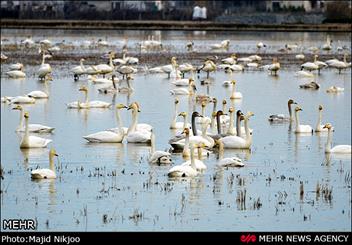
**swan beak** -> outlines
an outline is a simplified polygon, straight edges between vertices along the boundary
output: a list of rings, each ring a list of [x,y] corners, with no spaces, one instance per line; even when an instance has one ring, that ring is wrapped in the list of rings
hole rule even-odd
[[[56,156],[60,156],[59,155],[55,153],[54,155]]]

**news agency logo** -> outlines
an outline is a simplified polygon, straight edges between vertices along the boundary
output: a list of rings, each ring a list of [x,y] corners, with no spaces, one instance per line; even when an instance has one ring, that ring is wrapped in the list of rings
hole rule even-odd
[[[256,242],[257,238],[256,240],[256,235],[246,234],[248,235],[241,235],[240,240],[242,241],[240,242],[247,243],[252,242]]]

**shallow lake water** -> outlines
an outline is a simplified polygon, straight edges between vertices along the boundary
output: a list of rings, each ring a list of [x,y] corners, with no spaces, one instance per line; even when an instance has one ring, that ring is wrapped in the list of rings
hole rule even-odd
[[[55,127],[54,134],[40,135],[53,140],[49,148],[24,150],[19,149],[21,135],[14,132],[19,122],[19,112],[13,110],[11,105],[1,103],[1,165],[4,171],[4,178],[1,182],[1,219],[37,219],[38,230],[81,231],[239,231],[247,230],[262,231],[351,231],[351,157],[328,155],[324,153],[326,134],[314,134],[310,136],[295,135],[288,124],[270,124],[267,119],[270,114],[287,113],[287,99],[292,98],[304,109],[300,114],[301,123],[315,126],[318,118],[318,105],[323,104],[323,123],[330,122],[334,127],[333,144],[351,144],[351,68],[339,74],[334,69],[324,69],[315,79],[322,87],[316,91],[300,89],[299,85],[311,80],[293,76],[300,66],[282,67],[278,76],[271,76],[262,71],[247,71],[234,74],[237,88],[244,96],[242,100],[236,100],[234,106],[244,112],[251,111],[255,114],[248,123],[254,130],[251,150],[225,150],[225,156],[238,156],[245,162],[244,168],[216,169],[217,153],[212,154],[204,160],[208,168],[204,173],[193,179],[172,180],[167,177],[168,166],[150,165],[147,160],[150,146],[143,144],[97,144],[87,143],[82,136],[116,126],[114,109],[99,109],[81,110],[67,109],[65,104],[83,98],[78,88],[85,83],[89,89],[89,98],[108,102],[128,104],[137,100],[141,107],[139,122],[152,124],[156,137],[156,149],[164,150],[170,148],[168,141],[172,134],[169,128],[173,113],[174,97],[168,91],[173,88],[166,74],[151,74],[137,73],[132,82],[133,94],[104,95],[97,92],[99,86],[85,81],[74,82],[67,65],[53,65],[53,81],[48,84],[49,99],[37,100],[35,104],[23,106],[30,114],[30,123],[39,123]],[[212,43],[223,38],[237,38],[244,49],[251,51],[254,44],[263,38],[265,42],[280,45],[288,41],[299,42],[304,36],[308,47],[320,40],[322,44],[327,33],[289,33],[290,36],[279,33],[266,33],[260,36],[254,33],[222,34],[218,36],[212,35],[198,37],[193,34],[191,39]],[[22,95],[34,90],[45,90],[44,85],[38,81],[35,75],[38,66],[26,66],[27,79],[8,79],[4,74],[8,66],[1,63],[1,96],[13,96]],[[231,89],[220,85],[230,77],[221,70],[211,75],[212,83],[208,86],[199,84],[205,74],[196,79],[197,93],[207,93],[218,99],[218,109],[221,109],[221,101],[230,97]],[[50,147],[55,148],[59,156],[56,162],[58,178],[53,180],[32,181],[29,172],[38,166],[48,168],[48,152]],[[185,32],[161,32],[165,43],[179,43],[179,48],[186,43]],[[31,33],[40,40],[44,36],[43,32],[20,30],[2,30],[2,34],[11,39],[17,32],[17,39]],[[178,96],[180,103],[179,111],[200,111],[200,106],[185,96]],[[139,41],[146,35],[131,31],[116,36],[116,42],[126,36]],[[316,183],[333,190],[330,199],[316,193]],[[125,126],[131,123],[131,111],[121,110],[121,116]],[[326,89],[333,85],[345,88],[344,92],[337,94],[325,93]],[[351,42],[351,34],[336,34],[343,44]],[[173,164],[181,164],[183,160],[181,154],[172,154]],[[73,32],[67,30],[58,40],[71,37]],[[246,193],[245,203],[238,200],[242,193]],[[300,196],[300,184],[304,185],[304,195]],[[210,114],[212,105],[208,105],[206,112]]]

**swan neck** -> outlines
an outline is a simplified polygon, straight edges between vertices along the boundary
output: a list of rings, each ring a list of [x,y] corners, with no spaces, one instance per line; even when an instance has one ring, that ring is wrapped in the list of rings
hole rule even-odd
[[[24,127],[23,123],[24,111],[22,110],[20,110],[20,120],[19,124],[18,129],[20,129]]]
[[[317,124],[317,128],[320,127],[322,119],[322,112],[320,109],[319,111]]]
[[[184,121],[183,128],[186,128],[187,126],[187,116],[184,116]]]
[[[288,104],[288,109],[291,122],[293,119],[292,111],[291,104]]]
[[[190,150],[191,165],[191,166],[195,171],[196,169],[196,168],[194,156],[194,148],[193,146]]]
[[[132,123],[129,129],[128,128],[128,133],[133,132],[137,129],[136,128],[138,121],[138,112],[134,110],[132,112]]]
[[[248,118],[246,116],[244,122],[246,137],[246,142],[248,146],[250,146],[252,141],[252,137],[249,130],[248,122]]]
[[[222,160],[224,155],[224,144],[221,140],[219,143],[219,160]]]
[[[216,117],[217,123],[217,130],[219,135],[221,135],[221,127],[220,116],[218,113]]]
[[[232,112],[230,112],[230,120],[229,124],[228,133],[230,133],[234,131],[234,113]]]
[[[28,123],[29,120],[26,116],[25,121],[25,129],[24,140],[28,142],[29,138],[29,125],[28,127],[29,121]]]
[[[116,109],[116,119],[119,131],[122,131],[123,129],[122,121],[120,117],[120,113],[119,109]]]
[[[197,133],[195,119],[195,117],[192,113],[192,123],[191,121],[192,125],[192,131],[194,136],[197,136]]]
[[[50,151],[49,156],[49,169],[55,172],[54,157],[54,156]]]
[[[42,65],[46,64],[45,63],[45,53],[43,51],[42,60]]]
[[[300,124],[299,123],[299,118],[298,111],[295,111],[295,115],[296,125],[296,129],[298,130]]]
[[[236,122],[236,132],[238,137],[241,137],[241,123],[240,116],[237,115]]]

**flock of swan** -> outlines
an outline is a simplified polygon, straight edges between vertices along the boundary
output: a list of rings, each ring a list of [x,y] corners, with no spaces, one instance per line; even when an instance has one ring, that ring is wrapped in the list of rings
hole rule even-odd
[[[116,117],[117,127],[104,130],[83,136],[84,140],[95,143],[121,143],[125,142],[130,144],[143,143],[152,144],[148,159],[151,164],[165,165],[173,163],[172,158],[175,151],[180,151],[185,161],[169,169],[168,177],[194,177],[207,170],[207,165],[201,160],[210,154],[214,154],[215,147],[219,153],[218,167],[244,167],[243,160],[235,156],[224,158],[224,150],[229,149],[250,149],[252,145],[254,130],[249,127],[250,119],[255,114],[250,111],[244,113],[239,110],[235,111],[235,101],[241,100],[245,95],[235,89],[237,81],[233,78],[233,73],[249,69],[265,70],[271,75],[276,76],[281,68],[278,58],[274,58],[271,64],[260,65],[262,58],[257,54],[246,57],[238,58],[236,54],[232,54],[228,57],[220,60],[219,65],[217,57],[207,57],[202,64],[195,66],[189,63],[179,64],[176,57],[171,57],[170,64],[144,69],[148,73],[165,73],[170,80],[170,84],[175,87],[169,91],[174,98],[174,115],[170,124],[170,129],[175,130],[177,134],[168,141],[171,147],[170,151],[155,150],[155,136],[153,126],[145,123],[139,123],[139,115],[141,111],[141,107],[137,101],[128,105],[111,103],[95,100],[88,100],[88,86],[80,86],[76,91],[84,94],[84,99],[66,103],[67,109],[75,109],[114,108]],[[52,133],[56,128],[39,124],[30,124],[30,115],[20,104],[33,104],[38,99],[50,99],[47,83],[52,80],[52,68],[45,60],[52,58],[54,50],[49,40],[41,40],[39,51],[42,62],[36,73],[39,80],[45,84],[46,91],[31,91],[25,95],[15,96],[3,96],[1,101],[10,105],[14,104],[13,110],[20,110],[20,122],[15,132],[21,133],[22,137],[19,148],[44,148],[53,141],[33,134]],[[137,71],[138,57],[127,57],[127,48],[124,47],[121,58],[116,58],[116,53],[112,51],[103,56],[108,59],[108,63],[93,65],[84,65],[85,59],[81,59],[79,65],[72,67],[70,71],[75,81],[81,80],[83,76],[89,82],[107,85],[98,89],[97,92],[107,94],[130,93],[134,90],[130,82]],[[328,134],[325,150],[327,154],[351,154],[351,145],[339,145],[332,147],[332,136],[334,129],[330,123],[322,124],[322,117],[323,105],[318,106],[318,118],[315,128],[310,125],[301,124],[299,116],[303,109],[294,100],[288,99],[288,115],[280,114],[269,115],[268,120],[273,123],[295,123],[294,134],[311,134],[320,132]],[[208,79],[217,70],[223,70],[230,75],[230,79],[222,82],[222,86],[231,87],[231,96],[222,101],[222,110],[217,109],[218,99],[209,95],[197,94],[195,74],[205,72]],[[319,74],[323,68],[331,67],[341,71],[350,67],[352,63],[347,63],[346,53],[343,61],[335,59],[324,62],[317,60],[318,55],[314,55],[314,60],[300,65],[301,69],[296,74],[300,76],[314,77],[314,70]],[[189,122],[187,112],[178,112],[179,96],[185,96],[191,98],[201,105],[201,112],[194,111]],[[56,178],[53,160],[57,153],[52,148],[49,153],[50,169],[34,169],[31,174],[32,178]],[[11,65],[5,74],[11,78],[25,78],[24,64],[16,63]],[[156,49],[162,47],[161,40],[148,39],[140,44],[145,49]],[[131,112],[132,124],[123,128],[120,110],[127,110]],[[209,46],[211,50],[229,49],[230,39]],[[326,90],[330,93],[342,92],[343,88],[333,86]],[[187,51],[194,51],[194,41],[186,43]],[[328,51],[332,43],[328,39],[321,49]],[[210,115],[206,115],[206,107],[210,104],[214,105]],[[34,45],[30,38],[23,41],[25,47]],[[261,42],[257,44],[258,50],[266,48],[266,44]],[[297,46],[286,44],[285,51],[297,48]],[[294,57],[300,60],[304,60],[304,53]],[[99,39],[99,45],[105,45],[103,41]],[[230,106],[227,110],[227,101],[231,101]],[[127,87],[122,87],[122,82],[126,82]],[[206,78],[202,83],[208,83]],[[179,117],[184,119],[178,122]],[[2,55],[2,61],[6,60]]]

